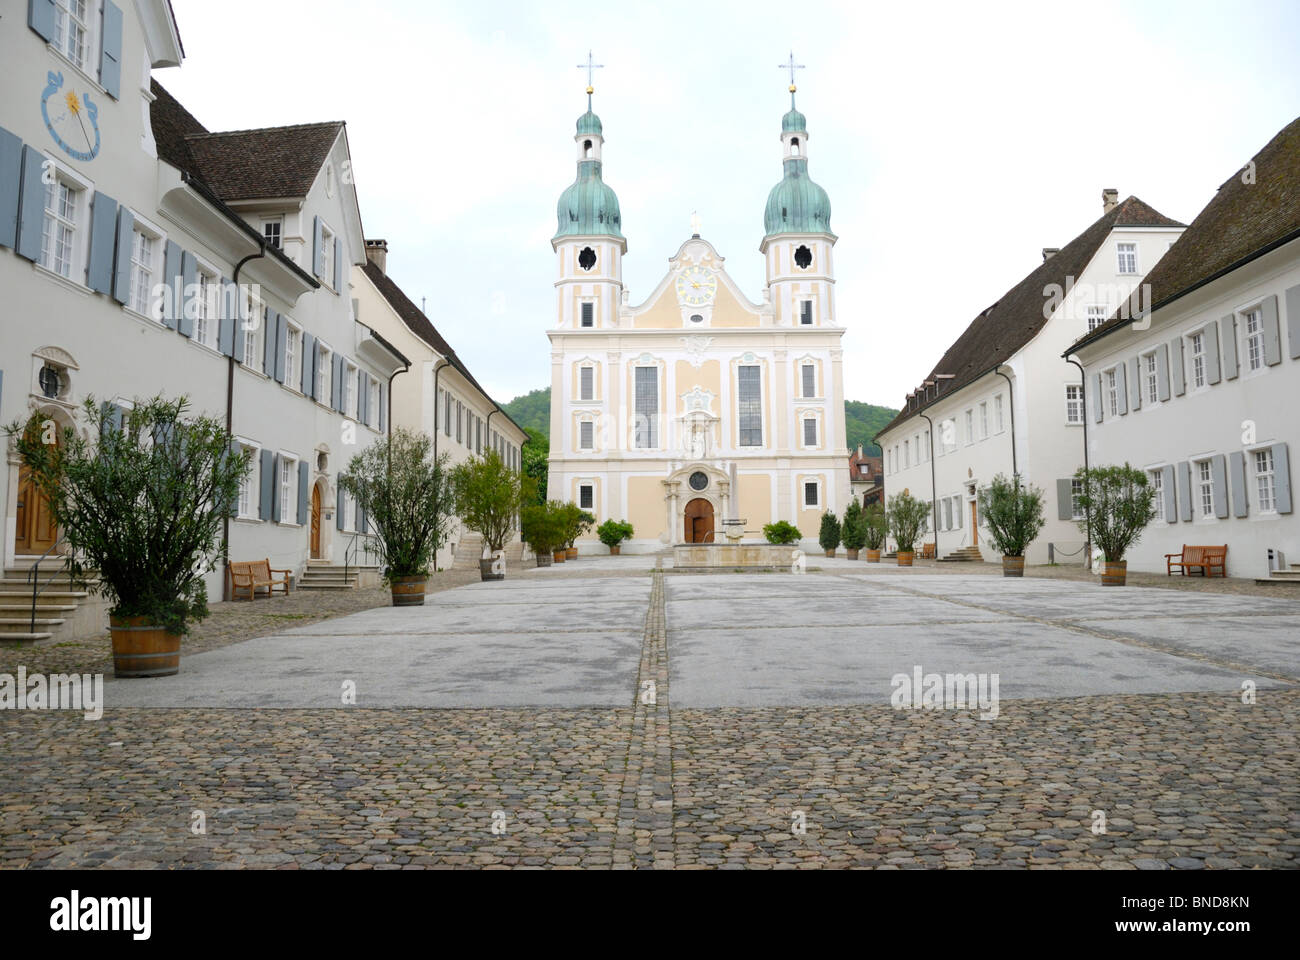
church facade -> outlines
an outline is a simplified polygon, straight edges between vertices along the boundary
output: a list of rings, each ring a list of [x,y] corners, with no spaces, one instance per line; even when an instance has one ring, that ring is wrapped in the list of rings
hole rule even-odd
[[[548,335],[551,345],[552,392],[548,494],[553,499],[574,501],[598,518],[628,520],[636,530],[626,552],[653,552],[674,543],[722,541],[724,528],[743,528],[745,539],[761,539],[763,525],[782,519],[799,527],[808,545],[814,544],[824,510],[842,511],[850,496],[844,412],[841,339],[844,331],[835,307],[833,248],[828,195],[807,176],[807,120],[795,107],[793,84],[791,110],[782,118],[783,179],[769,192],[760,249],[767,277],[759,302],[751,301],[727,274],[723,256],[695,230],[670,257],[668,271],[644,302],[633,306],[621,276],[627,244],[616,194],[603,180],[603,125],[590,108],[577,122],[577,178],[559,199],[553,248],[556,256],[556,320]],[[592,532],[578,547],[594,553],[603,550]]]

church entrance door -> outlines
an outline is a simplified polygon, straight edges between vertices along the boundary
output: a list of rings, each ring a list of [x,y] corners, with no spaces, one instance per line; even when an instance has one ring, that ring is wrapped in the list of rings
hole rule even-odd
[[[711,502],[703,498],[697,498],[688,502],[685,508],[685,543],[709,543],[714,542],[714,509]]]

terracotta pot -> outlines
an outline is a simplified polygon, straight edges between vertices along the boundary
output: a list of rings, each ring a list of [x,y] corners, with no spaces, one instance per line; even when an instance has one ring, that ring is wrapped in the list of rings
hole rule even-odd
[[[553,558],[555,563],[562,563],[566,561],[567,553],[564,549],[560,549],[553,552]]]
[[[1024,565],[1024,557],[1002,556],[1002,567],[1004,577],[1023,577]]]
[[[865,549],[866,558],[866,562],[871,563],[879,563],[881,559],[881,549]]]
[[[505,575],[504,569],[499,573],[493,573],[494,558],[480,558],[480,568],[481,580],[486,581],[490,581],[505,580]]]
[[[897,554],[897,566],[913,567],[914,551],[899,551]]]
[[[395,577],[390,585],[393,606],[407,606],[424,605],[428,578],[424,576]]]
[[[1104,561],[1101,582],[1102,586],[1124,586],[1126,582],[1126,561]]]
[[[536,554],[536,565],[539,567],[548,567],[552,565],[553,561],[552,555],[549,553]]]
[[[578,548],[574,547],[567,547],[566,552],[567,559],[574,560],[578,559]]]
[[[829,549],[824,551],[827,558],[834,558],[836,555],[836,549]]]
[[[115,677],[128,678],[170,676],[178,673],[182,635],[168,632],[145,617],[109,617]]]
[[[609,548],[610,555],[615,556],[620,555],[621,551],[621,545],[614,545]]]
[[[847,558],[848,560],[855,561],[858,559],[859,554],[859,550],[857,549],[846,548]]]

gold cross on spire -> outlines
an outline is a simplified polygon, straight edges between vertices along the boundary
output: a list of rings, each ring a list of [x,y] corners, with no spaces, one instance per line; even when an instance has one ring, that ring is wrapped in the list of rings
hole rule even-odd
[[[777,66],[781,69],[788,69],[790,73],[790,80],[789,91],[792,97],[792,109],[794,102],[794,95],[796,91],[795,76],[796,69],[805,69],[804,65],[795,63],[795,58],[791,50],[788,62]]]
[[[601,64],[595,64],[591,49],[589,49],[588,59],[586,63],[577,65],[577,69],[583,69],[587,70],[588,82],[586,90],[589,100],[589,110],[591,107],[591,96],[594,92],[593,79],[593,73],[594,69],[600,69],[605,66]]]

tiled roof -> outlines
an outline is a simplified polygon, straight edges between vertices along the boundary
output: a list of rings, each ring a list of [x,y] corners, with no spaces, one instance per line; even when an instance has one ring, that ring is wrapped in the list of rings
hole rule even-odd
[[[883,458],[878,456],[864,456],[860,458],[855,450],[850,454],[849,461],[850,482],[879,482],[883,479]]]
[[[1043,308],[1048,299],[1044,291],[1055,285],[1064,291],[1067,278],[1079,278],[1112,230],[1118,227],[1182,227],[1181,223],[1164,216],[1136,197],[1130,196],[1100,218],[975,318],[924,379],[939,384],[928,400],[904,403],[904,408],[880,433],[884,433],[909,419],[922,409],[976,380],[1007,360],[1034,338],[1047,323]]]
[[[1144,279],[1150,288],[1149,298],[1143,305],[1135,295],[1126,308],[1074,344],[1071,351],[1128,324],[1136,316],[1141,305],[1156,309],[1277,245],[1300,235],[1300,117],[1281,130],[1247,165],[1236,171],[1219,187],[1217,193]]]
[[[218,195],[229,201],[306,196],[344,126],[340,121],[227,132],[187,135],[186,141],[202,175]]]
[[[522,433],[526,433],[483,388],[426,316],[406,295],[396,283],[372,261],[367,260],[363,268],[366,275],[412,333],[449,361],[454,368],[483,396],[501,411],[500,415],[505,417]]]

